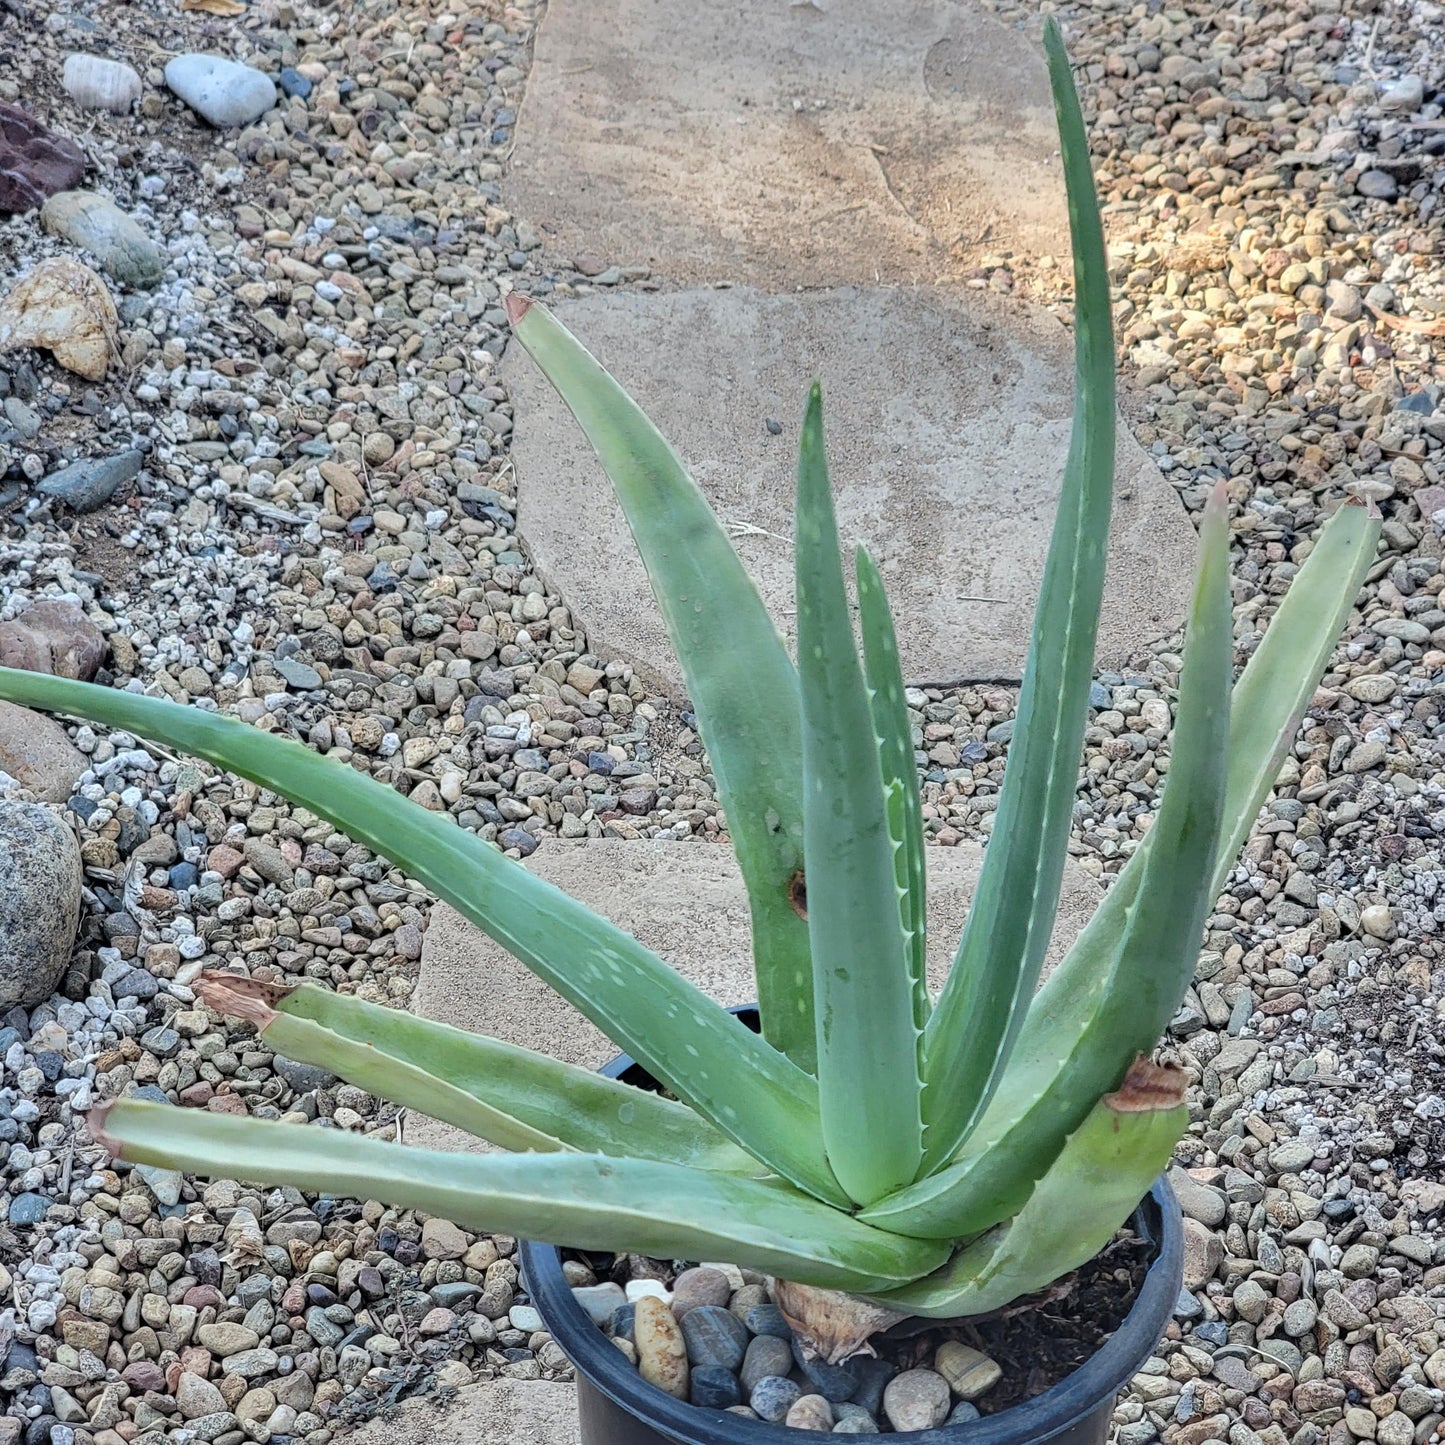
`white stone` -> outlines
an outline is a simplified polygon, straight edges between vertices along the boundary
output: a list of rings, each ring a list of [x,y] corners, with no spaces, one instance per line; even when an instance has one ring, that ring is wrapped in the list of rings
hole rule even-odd
[[[600,1326],[605,1324],[616,1310],[627,1302],[622,1286],[610,1282],[593,1286],[576,1287],[572,1291],[573,1297],[594,1322]]]
[[[1407,74],[1385,86],[1380,96],[1379,102],[1380,108],[1389,111],[1412,112],[1419,109],[1424,100],[1424,86],[1421,78],[1413,74]]]
[[[1393,936],[1395,926],[1390,908],[1383,904],[1373,904],[1362,910],[1360,916],[1361,926],[1368,935],[1376,938],[1387,939]]]
[[[1445,1207],[1445,1184],[1438,1181],[1425,1179],[1412,1179],[1404,1181],[1400,1188],[1400,1196],[1405,1203],[1422,1213],[1433,1213]]]
[[[123,62],[92,55],[76,53],[66,57],[62,74],[62,86],[82,109],[106,110],[118,114],[126,114],[141,96],[143,88],[141,78],[135,69]]]
[[[251,67],[219,55],[192,53],[178,56],[167,63],[164,73],[167,87],[217,129],[235,128],[251,123],[275,105],[277,97],[275,85],[268,76]]]

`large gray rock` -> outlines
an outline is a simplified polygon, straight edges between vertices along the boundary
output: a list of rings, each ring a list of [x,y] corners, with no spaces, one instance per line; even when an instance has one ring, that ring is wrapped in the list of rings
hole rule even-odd
[[[912,681],[1009,680],[1020,677],[1066,456],[1072,409],[1072,345],[1060,323],[1039,308],[983,294],[858,288],[775,297],[741,289],[593,296],[556,305],[556,313],[632,392],[673,443],[721,517],[735,529],[737,547],[785,638],[794,634],[793,501],[798,426],[807,382],[821,376],[839,524],[845,543],[864,540],[880,565],[895,614],[905,675]],[[595,652],[631,661],[654,683],[681,694],[681,676],[635,547],[600,466],[573,418],[520,347],[509,347],[503,371],[516,408],[513,457],[518,473],[519,525],[539,568],[571,607]],[[1109,579],[1097,645],[1101,661],[1113,666],[1181,624],[1187,610],[1197,537],[1175,493],[1120,422]]]
[[[586,843],[546,842],[526,863],[527,868],[637,937],[692,983],[726,1006],[750,1002],[756,995],[752,969],[750,921],[745,890],[730,848],[700,842],[661,844],[596,839]],[[616,1055],[618,1048],[549,987],[452,909],[440,904],[430,914],[413,1008],[422,1016],[539,1051],[592,1068]],[[935,990],[943,985],[968,910],[982,857],[980,847],[927,848],[929,904],[929,982]],[[1054,962],[1086,922],[1101,897],[1097,882],[1068,862],[1049,959]],[[437,1149],[473,1147],[470,1135],[418,1118],[408,1121],[407,1140]]]
[[[54,497],[76,512],[89,513],[104,505],[120,487],[138,475],[144,462],[144,455],[139,449],[130,449],[107,457],[86,458],[63,467],[43,478],[36,489],[44,495]]]
[[[12,778],[36,798],[43,802],[64,803],[72,794],[77,780],[89,765],[87,759],[74,747],[64,729],[55,719],[5,701],[0,701],[0,772]]]
[[[81,860],[75,837],[56,812],[39,804],[0,801],[0,921],[0,1009],[38,1004],[53,994],[65,970],[78,924],[81,899]]]
[[[101,633],[77,603],[61,599],[45,598],[32,604],[26,611],[0,625],[0,665],[87,681],[95,676],[104,655],[105,643]],[[48,481],[61,474],[55,472]]]
[[[41,210],[41,221],[45,228],[95,256],[105,272],[121,285],[134,288],[151,288],[163,278],[164,255],[133,218],[120,209],[109,196],[94,191],[72,190],[52,196]]]
[[[1063,256],[1068,252],[1066,209],[1047,77],[1038,40],[960,0],[912,0],[880,7],[876,0],[833,0],[811,5],[778,0],[612,0],[552,0],[540,29],[504,193],[511,209],[537,223],[553,254],[596,253],[613,264],[644,263],[670,280],[740,282],[772,289],[852,283],[927,283],[966,271],[985,252]]]

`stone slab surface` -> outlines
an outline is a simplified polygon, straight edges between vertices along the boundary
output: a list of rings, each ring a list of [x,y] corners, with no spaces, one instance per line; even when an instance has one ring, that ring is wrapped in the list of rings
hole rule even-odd
[[[1072,342],[1057,319],[1028,303],[979,293],[853,288],[778,297],[743,288],[589,296],[556,304],[556,313],[632,392],[679,452],[720,516],[734,527],[741,555],[785,637],[793,633],[792,537],[795,454],[805,386],[815,374],[824,381],[829,451],[842,536],[867,543],[881,567],[897,620],[905,675],[913,681],[1016,680],[1021,672],[1066,454],[1072,409]],[[519,527],[539,568],[572,609],[596,653],[630,661],[652,682],[681,695],[681,676],[634,545],[600,466],[574,420],[521,347],[509,347],[503,370],[517,413],[512,457],[518,472]],[[1174,491],[1121,423],[1108,587],[1097,648],[1103,665],[1115,664],[1183,622],[1187,607],[1197,538]]]
[[[451,1394],[443,1406],[421,1395],[404,1400],[384,1415],[372,1418],[346,1437],[350,1445],[472,1445],[575,1445],[579,1438],[574,1387],[570,1384],[545,1380],[525,1381],[500,1378],[462,1387]]]
[[[651,844],[617,839],[583,843],[545,842],[527,862],[529,869],[633,934],[714,999],[730,1006],[755,998],[745,891],[730,848],[704,843]],[[434,907],[425,936],[414,1009],[424,1017],[530,1048],[593,1068],[617,1054],[617,1046],[530,972],[448,906]],[[983,854],[977,845],[927,849],[930,926],[929,971],[931,987],[942,987],[965,918]],[[1069,945],[1102,897],[1096,881],[1071,862],[1066,865],[1060,910],[1049,957],[1052,962]],[[472,1148],[476,1142],[461,1132],[411,1114],[407,1117],[406,1142],[429,1148]]]
[[[504,191],[509,208],[537,223],[550,253],[590,253],[611,264],[645,264],[669,280],[742,282],[773,289],[853,283],[929,282],[958,273],[987,252],[1063,256],[1068,252],[1066,211],[1047,76],[1038,40],[960,0],[916,0],[881,6],[874,0],[732,0],[552,0],[541,27]]]

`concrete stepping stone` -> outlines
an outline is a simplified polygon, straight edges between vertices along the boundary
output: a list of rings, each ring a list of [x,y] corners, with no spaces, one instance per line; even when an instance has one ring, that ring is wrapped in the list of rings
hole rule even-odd
[[[503,1377],[468,1384],[450,1393],[443,1405],[430,1396],[414,1395],[362,1424],[348,1438],[355,1445],[413,1445],[424,1440],[429,1445],[575,1445],[578,1435],[575,1388],[569,1383],[547,1380],[519,1380]]]
[[[741,288],[595,295],[556,303],[556,313],[621,380],[670,439],[722,518],[734,528],[742,557],[785,637],[793,633],[792,529],[796,446],[805,391],[811,376],[822,376],[839,522],[845,541],[866,541],[881,567],[897,620],[905,676],[915,682],[1012,681],[1021,674],[1066,454],[1072,409],[1072,342],[1056,318],[1026,302],[969,291],[851,288],[784,296]],[[572,416],[519,346],[510,346],[502,369],[515,406],[513,458],[518,472],[519,526],[540,571],[571,607],[594,652],[630,661],[653,683],[681,696],[681,676],[638,555],[600,466]],[[1181,624],[1186,614],[1197,538],[1177,495],[1120,422],[1109,582],[1097,645],[1101,664],[1116,665]]]
[[[713,998],[729,1006],[755,998],[746,894],[730,848],[698,842],[661,844],[595,839],[586,843],[545,842],[524,866],[630,932]],[[538,978],[448,906],[434,907],[424,939],[414,1010],[423,1017],[527,1047],[591,1068],[616,1055],[617,1047]],[[927,848],[930,928],[929,970],[931,987],[941,987],[962,929],[983,854],[979,846]],[[1054,961],[1078,933],[1102,897],[1098,884],[1072,861],[1066,863],[1060,909],[1049,956]],[[405,1126],[405,1141],[421,1148],[474,1149],[478,1142],[462,1132],[410,1113]]]
[[[782,290],[821,285],[931,282],[964,271],[986,253],[1064,257],[1068,251],[1066,212],[1047,77],[1038,40],[959,0],[916,0],[880,7],[875,0],[740,0],[722,7],[709,0],[553,1],[541,26],[504,192],[509,208],[535,223],[552,255],[593,254],[605,265],[645,264],[671,281],[731,281]]]

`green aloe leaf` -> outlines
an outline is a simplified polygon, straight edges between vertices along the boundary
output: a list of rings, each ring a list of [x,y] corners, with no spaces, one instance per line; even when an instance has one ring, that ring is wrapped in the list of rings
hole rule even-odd
[[[1109,283],[1102,227],[1089,163],[1087,135],[1057,23],[1049,18],[1044,38],[1060,134],[1074,252],[1076,373],[1074,425],[994,827],[953,969],[929,1022],[924,1048],[925,1169],[932,1169],[949,1157],[978,1121],[1002,1075],[1042,967],[1057,908],[1077,780],[1106,564],[1115,456],[1115,364]]]
[[[821,388],[815,383],[808,398],[799,450],[795,550],[798,658],[802,700],[807,910],[817,1014],[819,1100],[825,1150],[840,1184],[856,1200],[867,1203],[913,1178],[920,1161],[918,1042],[884,788],[869,699],[853,636],[824,447]]]
[[[232,973],[208,972],[197,985],[198,998],[212,1009],[250,1021],[279,1054],[322,1067],[369,1092],[469,1131],[501,1147],[514,1150],[572,1150],[646,1158],[704,1169],[757,1175],[761,1167],[685,1105],[524,1048],[470,1033],[310,984],[292,988],[260,983]]]
[[[995,1311],[1043,1288],[1094,1258],[1124,1223],[1168,1161],[1188,1122],[1182,1070],[1157,1066],[1140,1057],[1117,1092],[1101,1099],[1065,1143],[1020,1210],[1009,1220],[958,1251],[943,1268],[925,1279],[875,1298],[893,1308],[926,1317],[951,1318]]]
[[[1193,793],[1210,791],[1216,760],[1209,692],[1199,668],[1217,640],[1201,651],[1192,635],[1185,652],[1190,698],[1181,693],[1176,737],[1158,818],[1075,943],[1038,993],[1001,1086],[977,1129],[947,1166],[864,1213],[879,1226],[939,1238],[965,1237],[1011,1216],[1099,1093],[1119,1076],[1130,1050],[1150,1050],[1179,1006],[1193,974],[1199,935],[1194,926],[1200,882],[1207,914],[1268,792],[1374,557],[1381,521],[1361,506],[1345,505],[1327,524],[1234,688],[1230,707],[1224,796],[1217,844],[1210,850],[1196,822]],[[1205,565],[1213,565],[1217,532],[1212,516],[1205,531]]]
[[[1074,951],[1091,955],[1096,938],[1104,951],[1092,970],[1077,973],[1080,992],[1061,999],[1052,979],[1037,998],[994,1104],[952,1162],[881,1205],[875,1223],[932,1237],[966,1237],[1017,1211],[1096,1099],[1118,1082],[1134,1057],[1151,1049],[1192,979],[1203,923],[1213,899],[1208,883],[1224,809],[1232,663],[1232,628],[1228,573],[1227,499],[1221,483],[1206,510],[1201,537],[1201,559],[1187,633],[1170,771],[1138,880],[1120,878],[1077,942]],[[1124,888],[1125,908],[1115,903]]]
[[[807,928],[795,905],[796,881],[804,869],[798,681],[786,648],[722,526],[672,448],[620,386],[550,312],[513,292],[506,303],[514,334],[543,371],[580,424],[607,472],[641,555],[691,697],[749,897],[758,999],[765,1038],[809,1073],[815,1065],[815,1029]]]
[[[921,1034],[932,1008],[927,988],[926,881],[920,791],[895,630],[882,581],[872,557],[860,546],[855,559],[864,664],[874,729],[885,790],[888,824],[894,850],[895,873],[908,965],[912,981],[915,1026]]]
[[[850,1290],[887,1289],[935,1269],[947,1255],[946,1246],[894,1236],[867,1226],[776,1181],[751,1180],[656,1162],[571,1153],[464,1155],[417,1150],[333,1130],[226,1116],[126,1099],[91,1113],[90,1128],[95,1139],[124,1160],[216,1177],[283,1185],[423,1210],[468,1226],[586,1249],[629,1251],[662,1258],[725,1259],[803,1282]]]
[[[1217,898],[1280,771],[1309,702],[1344,629],[1375,556],[1383,519],[1374,505],[1349,498],[1324,527],[1235,687],[1230,742],[1231,764],[1220,845],[1211,877],[1211,900]]]
[[[297,743],[193,707],[29,672],[0,668],[0,697],[22,705],[77,714],[159,740],[282,793],[401,867],[489,934],[647,1068],[657,1080],[775,1172],[829,1203],[846,1202],[822,1151],[815,1081],[633,938],[441,814],[404,802],[392,788]]]

